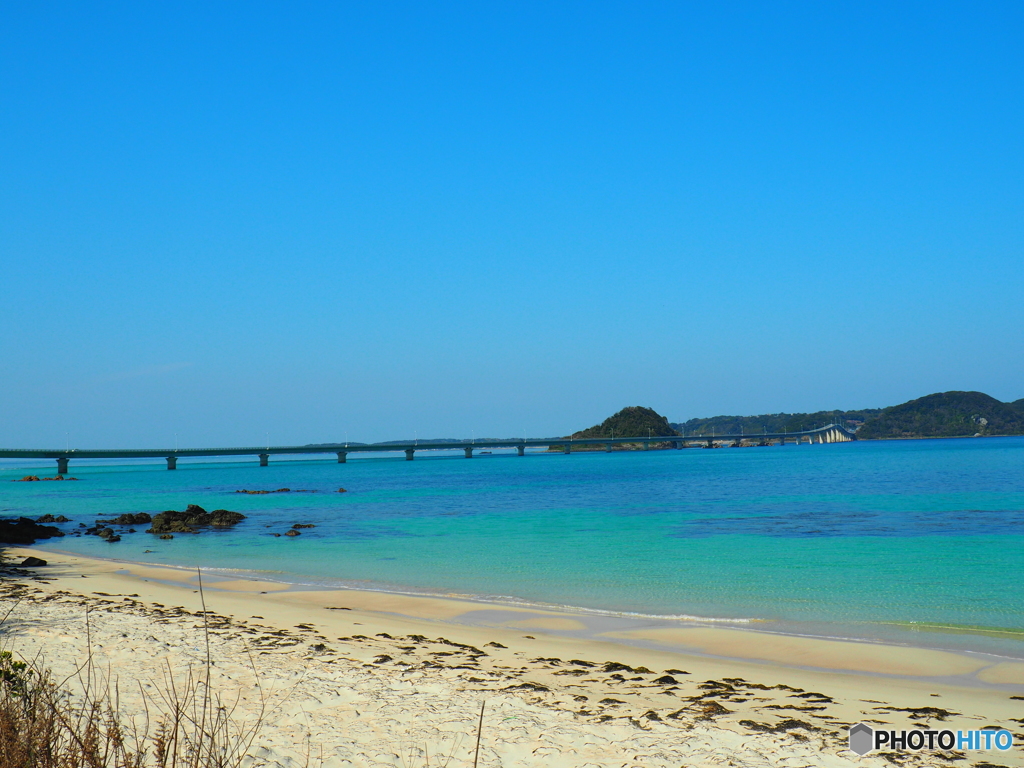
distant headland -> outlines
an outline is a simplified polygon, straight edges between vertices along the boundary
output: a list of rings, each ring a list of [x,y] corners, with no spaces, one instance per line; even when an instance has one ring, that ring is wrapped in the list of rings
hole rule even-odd
[[[951,391],[932,394],[894,406],[853,410],[838,410],[803,413],[780,413],[745,416],[718,416],[707,418],[694,418],[684,422],[674,423],[650,408],[636,406],[624,408],[600,424],[572,433],[571,438],[675,436],[719,434],[746,434],[752,437],[765,433],[796,433],[815,429],[830,423],[840,424],[855,432],[858,440],[1017,435],[1024,435],[1024,399],[1004,403],[984,393],[971,391]]]

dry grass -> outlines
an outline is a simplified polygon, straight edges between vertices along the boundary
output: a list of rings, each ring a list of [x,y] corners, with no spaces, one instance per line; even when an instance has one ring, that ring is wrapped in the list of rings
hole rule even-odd
[[[57,681],[39,660],[21,660],[9,649],[0,650],[0,768],[240,768],[258,765],[251,755],[265,715],[265,700],[260,690],[261,705],[255,717],[245,722],[236,717],[238,700],[226,703],[210,684],[211,660],[208,631],[206,627],[206,661],[198,674],[191,669],[177,679],[169,666],[154,696],[139,688],[141,706],[129,714],[121,703],[119,688],[93,668],[91,654],[72,677]],[[86,612],[87,644],[91,648],[89,616]],[[1,626],[11,614],[0,619]]]

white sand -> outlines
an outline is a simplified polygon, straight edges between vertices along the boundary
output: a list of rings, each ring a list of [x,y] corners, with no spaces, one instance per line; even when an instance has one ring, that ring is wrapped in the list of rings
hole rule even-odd
[[[1024,702],[1009,699],[1024,692],[985,683],[1020,683],[1021,667],[967,655],[856,643],[839,643],[712,628],[637,631],[583,639],[544,633],[583,627],[572,615],[502,608],[506,619],[491,627],[454,624],[461,615],[487,607],[464,601],[339,590],[299,591],[256,581],[212,581],[205,590],[215,685],[225,699],[238,699],[237,719],[251,723],[266,706],[256,755],[274,766],[355,766],[418,766],[455,747],[451,768],[471,766],[479,704],[486,702],[480,768],[532,766],[804,766],[891,765],[880,756],[858,757],[845,749],[846,725],[862,720],[890,723],[897,728],[930,727],[965,729],[997,724],[1019,732]],[[35,554],[51,561],[25,588],[3,584],[0,613],[17,604],[2,630],[4,646],[42,660],[60,676],[71,675],[87,656],[86,610],[88,606],[93,664],[117,682],[124,708],[141,708],[141,688],[152,696],[170,671],[180,679],[190,668],[200,674],[206,654],[201,606],[193,573],[19,549],[12,556]],[[912,756],[907,765],[1024,765],[1020,746],[1009,752],[974,752],[962,763],[938,754]],[[940,721],[889,709],[935,707],[958,713]],[[647,639],[692,652],[657,651],[620,644],[625,639]],[[648,672],[604,670],[607,661],[652,670]],[[800,721],[793,729],[776,733],[758,731],[789,720]],[[675,670],[676,683],[655,683],[667,670]],[[713,658],[693,651],[737,658]]]

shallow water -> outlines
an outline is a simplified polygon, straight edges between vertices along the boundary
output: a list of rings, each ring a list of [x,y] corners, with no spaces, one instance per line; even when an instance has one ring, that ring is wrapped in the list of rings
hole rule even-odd
[[[412,463],[397,457],[352,458],[344,466],[321,458],[274,461],[264,469],[252,461],[180,461],[173,473],[160,464],[71,463],[76,482],[10,483],[25,473],[52,474],[51,462],[9,461],[0,465],[0,515],[65,514],[75,521],[62,527],[69,532],[101,515],[183,508],[189,503],[241,511],[249,517],[232,531],[214,531],[162,541],[139,531],[112,545],[92,537],[65,536],[39,546],[125,560],[261,572],[265,576],[293,582],[455,594],[651,615],[760,621],[757,626],[818,635],[871,638],[1024,655],[1024,573],[1024,438],[868,442],[739,449],[516,455],[501,450],[468,460],[454,453],[419,453]],[[316,492],[251,496],[235,490],[282,487]],[[316,524],[297,537],[272,537],[295,523]]]

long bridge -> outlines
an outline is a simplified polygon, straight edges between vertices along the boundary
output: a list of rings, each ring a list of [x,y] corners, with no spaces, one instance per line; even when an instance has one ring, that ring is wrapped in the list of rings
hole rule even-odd
[[[855,433],[843,425],[833,423],[813,430],[783,433],[661,436],[656,435],[608,438],[551,438],[442,442],[414,441],[368,444],[354,443],[230,448],[180,449],[73,449],[57,450],[35,449],[0,449],[0,458],[21,459],[56,459],[58,475],[66,475],[70,459],[149,458],[165,458],[169,470],[176,469],[178,458],[233,456],[258,456],[260,466],[267,466],[271,455],[318,454],[336,454],[338,463],[345,463],[349,453],[404,452],[406,460],[413,460],[416,451],[462,449],[466,458],[473,458],[474,452],[496,448],[516,448],[519,456],[524,456],[526,448],[548,448],[561,447],[563,453],[570,454],[574,446],[604,445],[606,451],[612,451],[616,444],[642,444],[647,451],[652,443],[671,444],[674,449],[682,449],[693,443],[710,448],[720,444],[741,445],[745,442],[763,445],[784,445],[788,442],[818,444],[856,440]]]

